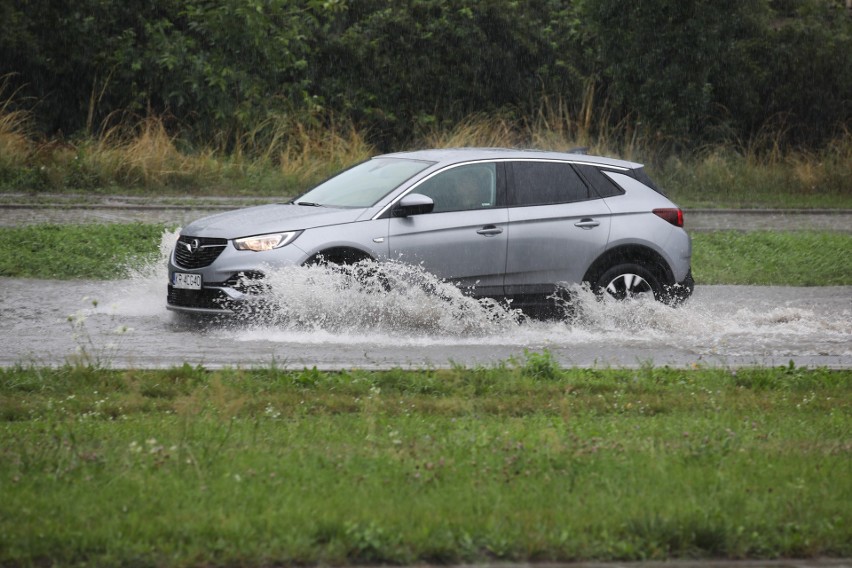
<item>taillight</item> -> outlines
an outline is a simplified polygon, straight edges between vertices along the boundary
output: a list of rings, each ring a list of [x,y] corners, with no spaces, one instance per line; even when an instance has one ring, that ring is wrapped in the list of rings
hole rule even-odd
[[[673,225],[679,227],[683,227],[684,223],[683,211],[678,208],[659,208],[653,210],[653,213]]]

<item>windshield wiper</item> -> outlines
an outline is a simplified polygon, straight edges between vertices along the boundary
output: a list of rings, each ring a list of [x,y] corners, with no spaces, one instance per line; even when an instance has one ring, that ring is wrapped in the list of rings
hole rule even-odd
[[[318,203],[303,201],[298,201],[294,203],[297,205],[303,206],[318,207],[324,207],[324,205]]]

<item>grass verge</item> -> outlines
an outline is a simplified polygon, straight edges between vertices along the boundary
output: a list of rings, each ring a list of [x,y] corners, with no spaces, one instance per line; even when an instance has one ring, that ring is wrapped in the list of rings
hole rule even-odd
[[[776,285],[805,286],[852,285],[852,258],[848,253],[852,248],[852,235],[841,233],[817,232],[785,232],[763,231],[754,232],[720,231],[693,235],[693,255],[692,264],[696,281],[703,284]]]
[[[164,229],[161,225],[139,224],[103,224],[99,225],[42,225],[6,228],[0,228],[0,276],[23,278],[56,279],[113,279],[127,277],[129,268],[154,261],[157,257]]]
[[[850,556],[852,547],[850,410],[852,406],[851,372],[793,368],[677,370],[647,366],[637,370],[561,369],[545,351],[492,368],[342,373],[266,369],[210,371],[189,366],[159,371],[109,370],[86,367],[0,369],[0,485],[0,565],[333,565],[690,558],[756,558]]]
[[[852,260],[847,253],[852,247],[852,236],[842,233],[816,232],[750,232],[723,231],[712,233],[693,234],[693,271],[699,284],[738,284],[806,286],[833,285],[852,285]],[[107,224],[103,225],[48,225],[0,228],[0,276],[8,277],[52,279],[111,279],[125,277],[132,267],[158,261],[164,229],[161,225],[131,224]]]
[[[666,191],[668,196],[682,207],[695,209],[703,208],[838,209],[852,209],[852,136],[847,136],[820,152],[792,152],[782,155],[759,156],[753,153],[740,153],[725,149],[715,149],[705,153],[684,158],[671,157],[662,164],[649,167],[649,171]]]

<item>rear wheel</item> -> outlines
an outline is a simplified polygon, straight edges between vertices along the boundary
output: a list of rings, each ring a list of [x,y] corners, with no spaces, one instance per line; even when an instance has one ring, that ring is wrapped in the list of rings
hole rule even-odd
[[[636,264],[627,263],[614,266],[604,272],[597,280],[594,286],[595,291],[600,295],[606,294],[618,300],[622,300],[630,298],[649,297],[656,299],[661,299],[663,293],[663,289],[657,277],[643,266]]]

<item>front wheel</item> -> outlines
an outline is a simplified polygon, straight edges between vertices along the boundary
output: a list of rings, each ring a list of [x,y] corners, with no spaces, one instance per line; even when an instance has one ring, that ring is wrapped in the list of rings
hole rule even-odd
[[[600,295],[606,294],[618,300],[646,297],[661,299],[663,294],[663,289],[658,279],[648,270],[639,264],[620,264],[609,269],[600,276],[594,284],[595,291]]]

